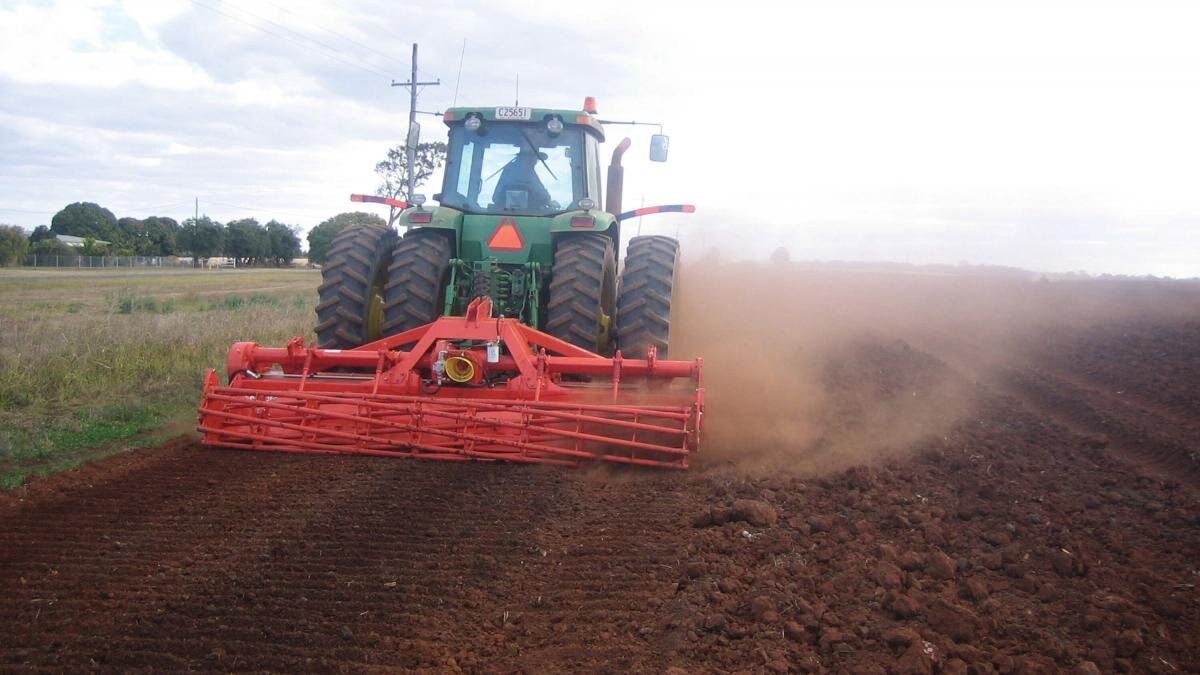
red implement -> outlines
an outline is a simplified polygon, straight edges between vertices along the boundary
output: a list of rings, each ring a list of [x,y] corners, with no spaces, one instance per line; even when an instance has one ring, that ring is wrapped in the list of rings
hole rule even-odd
[[[349,350],[322,349],[306,346],[296,337],[283,348],[266,348],[246,341],[232,346],[228,362],[229,386],[221,386],[214,371],[208,370],[198,422],[204,445],[254,450],[403,456],[448,460],[501,460],[572,465],[595,460],[686,469],[689,454],[697,449],[703,406],[699,361],[659,361],[652,350],[644,361],[602,357],[521,324],[518,320],[491,317],[491,300],[474,300],[465,317],[443,317],[427,325]]]

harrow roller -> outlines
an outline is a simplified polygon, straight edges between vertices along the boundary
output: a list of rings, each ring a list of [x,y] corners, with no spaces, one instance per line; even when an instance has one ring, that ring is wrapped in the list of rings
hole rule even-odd
[[[652,350],[644,360],[602,357],[523,325],[518,320],[492,317],[489,299],[474,300],[465,317],[442,317],[427,325],[348,350],[322,349],[304,345],[298,337],[283,348],[265,348],[252,343],[234,344],[227,365],[229,384],[222,387],[214,370],[207,373],[198,424],[205,445],[263,451],[343,453],[450,460],[508,461],[573,465],[596,460],[637,465],[686,468],[688,456],[696,450],[703,411],[700,361],[659,361]]]

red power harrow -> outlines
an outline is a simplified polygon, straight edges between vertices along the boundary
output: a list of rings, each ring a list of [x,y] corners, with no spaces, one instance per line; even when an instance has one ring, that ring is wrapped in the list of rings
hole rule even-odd
[[[465,317],[441,317],[432,323],[349,350],[306,347],[298,336],[282,348],[266,348],[250,342],[235,343],[228,357],[229,385],[221,386],[213,369],[207,372],[198,425],[205,445],[254,450],[416,457],[445,460],[495,460],[572,465],[595,460],[659,467],[686,468],[688,455],[696,450],[704,405],[700,381],[701,361],[658,361],[652,348],[645,360],[602,357],[521,324],[518,320],[491,317],[492,301],[482,297],[472,302]],[[672,380],[687,378],[686,387]]]

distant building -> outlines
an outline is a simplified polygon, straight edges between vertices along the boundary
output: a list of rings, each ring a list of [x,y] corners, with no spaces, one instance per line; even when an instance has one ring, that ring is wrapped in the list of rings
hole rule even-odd
[[[82,248],[85,244],[86,238],[70,235],[56,234],[55,238],[59,241],[71,247]],[[92,241],[97,245],[108,245],[112,242],[96,239]]]

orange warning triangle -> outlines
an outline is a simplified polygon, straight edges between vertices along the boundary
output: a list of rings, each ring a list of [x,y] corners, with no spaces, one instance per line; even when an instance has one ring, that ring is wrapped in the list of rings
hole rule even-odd
[[[524,249],[524,242],[518,229],[512,219],[504,219],[500,223],[489,239],[487,244],[490,250],[509,251],[519,251]]]

